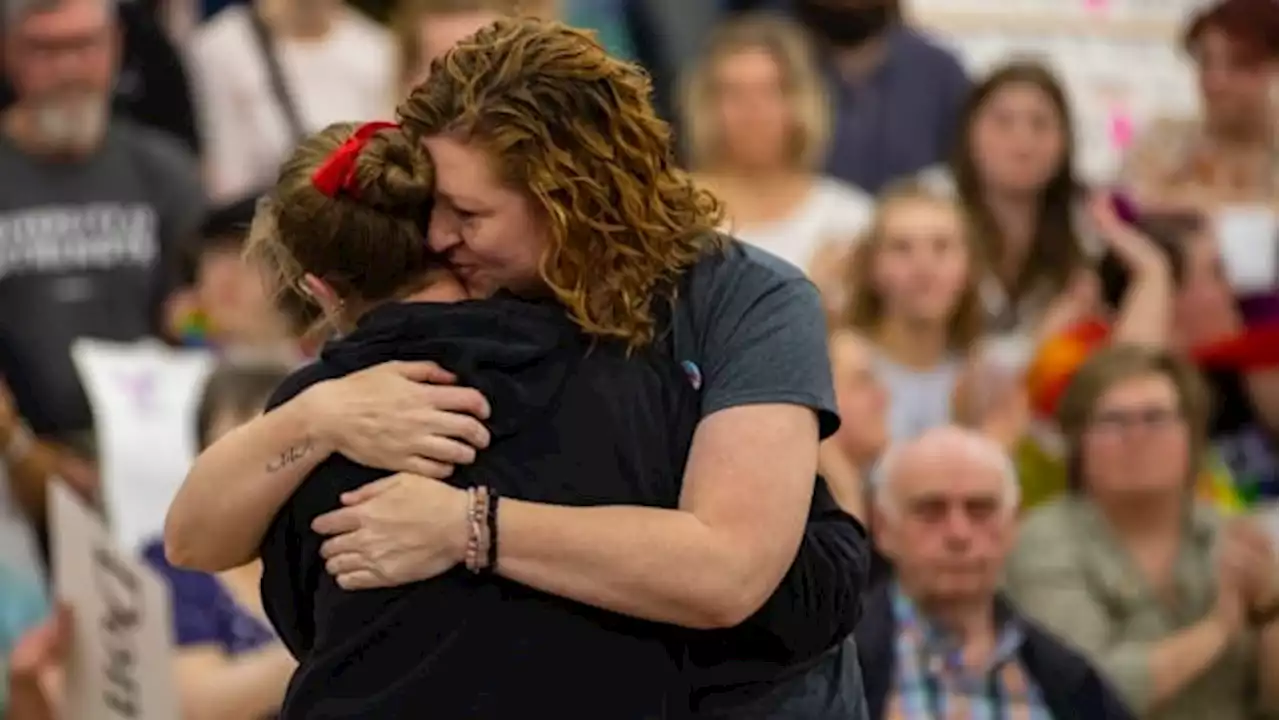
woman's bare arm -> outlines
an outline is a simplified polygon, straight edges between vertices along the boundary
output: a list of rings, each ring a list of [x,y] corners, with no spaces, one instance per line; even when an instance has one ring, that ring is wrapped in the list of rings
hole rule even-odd
[[[541,590],[629,615],[695,628],[729,627],[741,623],[767,600],[793,561],[804,528],[816,471],[818,428],[813,410],[804,407],[772,404],[734,407],[709,415],[698,425],[689,459],[679,511],[637,507],[573,508],[503,499],[499,513],[499,575]]]
[[[473,462],[476,448],[486,447],[490,438],[481,421],[489,412],[485,399],[474,389],[450,386],[457,378],[432,362],[388,362],[342,378],[312,385],[278,407],[220,438],[196,459],[167,514],[164,536],[167,557],[173,565],[215,573],[240,566],[256,558],[271,521],[306,476],[331,453],[340,452],[363,465],[437,478],[447,477],[454,465]]]
[[[241,566],[256,558],[262,539],[276,514],[301,482],[334,449],[319,430],[324,414],[318,385],[281,406],[229,432],[203,452],[194,463],[168,511],[164,528],[165,554],[172,565],[209,572],[218,572]]]
[[[183,720],[239,720],[268,717],[280,709],[289,680],[298,664],[279,644],[273,644],[263,649],[230,658],[219,649],[208,647],[183,648],[177,652],[176,667],[179,696]]]

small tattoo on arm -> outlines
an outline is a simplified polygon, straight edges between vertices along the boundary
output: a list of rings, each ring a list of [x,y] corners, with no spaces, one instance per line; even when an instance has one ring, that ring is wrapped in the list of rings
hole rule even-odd
[[[307,438],[302,442],[291,447],[266,464],[266,471],[269,473],[275,473],[295,463],[307,455],[311,450],[313,445],[311,439]]]

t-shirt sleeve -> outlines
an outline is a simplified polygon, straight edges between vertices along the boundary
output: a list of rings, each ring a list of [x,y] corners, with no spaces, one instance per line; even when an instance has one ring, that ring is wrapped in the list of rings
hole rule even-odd
[[[736,406],[771,403],[794,404],[811,408],[819,414],[821,438],[829,437],[839,426],[826,341],[826,321],[817,289],[801,272],[784,261],[752,248],[734,247],[713,265],[696,268],[689,291],[698,343],[698,359],[702,380],[702,417]]]
[[[158,573],[170,590],[172,609],[174,640],[177,647],[186,647],[202,645],[223,645],[226,636],[217,609],[225,591],[213,576],[205,573],[181,569],[173,566],[166,560],[162,544],[156,542],[146,546],[142,553],[144,561]]]

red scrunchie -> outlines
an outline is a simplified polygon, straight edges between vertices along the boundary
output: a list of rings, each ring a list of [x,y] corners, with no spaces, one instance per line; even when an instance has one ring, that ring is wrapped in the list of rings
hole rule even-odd
[[[357,158],[367,142],[377,132],[384,129],[398,128],[398,124],[389,122],[368,122],[356,129],[351,136],[324,161],[312,175],[312,184],[320,192],[328,197],[335,197],[341,192],[353,197],[357,196],[355,172]]]

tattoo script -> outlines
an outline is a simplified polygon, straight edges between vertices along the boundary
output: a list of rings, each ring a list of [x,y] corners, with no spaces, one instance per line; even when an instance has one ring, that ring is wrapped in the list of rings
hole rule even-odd
[[[307,455],[312,450],[312,440],[309,438],[304,441],[289,448],[268,463],[265,470],[269,473],[275,473],[295,463]]]

